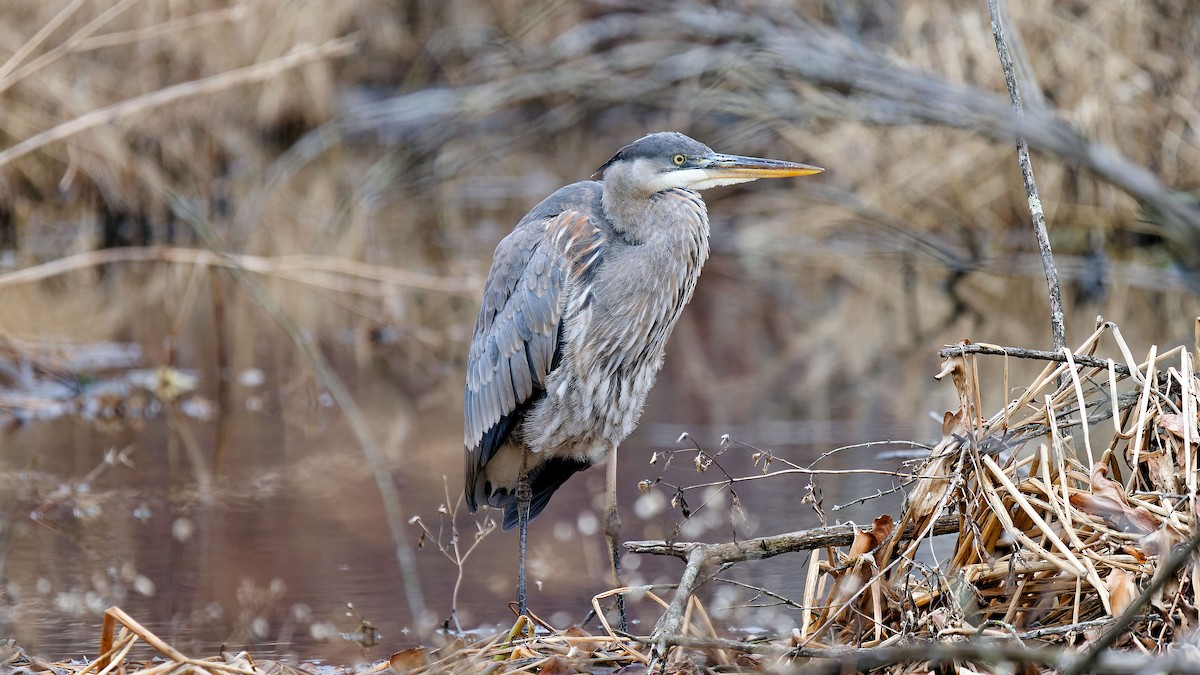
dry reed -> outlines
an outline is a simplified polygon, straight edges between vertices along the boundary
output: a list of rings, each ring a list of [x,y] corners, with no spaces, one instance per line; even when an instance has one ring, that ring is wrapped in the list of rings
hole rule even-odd
[[[634,542],[633,551],[684,556],[689,562],[674,603],[655,631],[661,653],[676,644],[681,620],[677,612],[701,580],[729,564],[792,551],[812,551],[802,608],[803,621],[788,645],[777,643],[780,659],[829,658],[841,669],[891,666],[893,672],[953,660],[1001,670],[1017,664],[1053,672],[1075,672],[1093,667],[1112,672],[1155,667],[1153,658],[1163,657],[1163,668],[1178,668],[1180,644],[1200,619],[1195,613],[1195,523],[1200,432],[1197,427],[1198,385],[1194,352],[1181,346],[1137,361],[1114,324],[1103,321],[1077,349],[1051,361],[1016,398],[986,418],[980,393],[995,385],[979,379],[978,356],[969,343],[947,348],[941,377],[951,378],[960,406],[945,416],[943,439],[920,469],[898,521],[882,515],[842,553],[832,527],[725,545]],[[917,548],[950,513],[957,518],[955,545],[939,566],[918,563]],[[1126,658],[1139,653],[1151,656],[1149,664]],[[963,641],[984,636],[986,645],[963,645]],[[924,654],[904,646],[923,644]],[[900,533],[921,533],[910,541]]]

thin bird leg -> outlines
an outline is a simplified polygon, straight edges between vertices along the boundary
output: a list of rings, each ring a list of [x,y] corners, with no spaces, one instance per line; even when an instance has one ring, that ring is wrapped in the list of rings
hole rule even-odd
[[[528,478],[524,452],[518,477],[516,494],[519,530],[519,545],[518,598],[519,615],[524,617],[527,613],[526,578],[526,555],[527,533],[532,493]]]
[[[617,509],[617,497],[616,493],[617,481],[616,444],[611,444],[607,451],[606,509],[605,518],[605,534],[610,554],[610,558],[616,584],[618,588],[622,587],[619,545],[620,521]],[[622,632],[627,632],[627,621],[623,594],[617,594],[616,599],[619,616],[619,627]]]

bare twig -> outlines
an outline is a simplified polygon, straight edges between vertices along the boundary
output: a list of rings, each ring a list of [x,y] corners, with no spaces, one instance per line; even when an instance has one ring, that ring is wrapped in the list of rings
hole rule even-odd
[[[1071,667],[1079,662],[1079,657],[1068,650],[1045,647],[1029,647],[1010,641],[976,639],[958,642],[932,641],[917,641],[899,646],[862,648],[854,647],[797,647],[789,649],[775,642],[751,641],[673,635],[660,638],[639,638],[645,643],[656,643],[693,649],[716,649],[730,652],[791,659],[801,658],[812,659],[795,672],[833,675],[846,672],[862,672],[902,663],[922,663],[937,664],[958,661],[994,664],[1040,664],[1062,669]],[[1159,672],[1200,673],[1200,667],[1190,653],[1181,651],[1153,657],[1144,654],[1107,651],[1095,665],[1096,672],[1130,673]]]
[[[491,517],[485,516],[480,520],[474,521],[475,531],[471,543],[464,548],[461,544],[461,533],[458,527],[457,518],[465,500],[461,492],[456,499],[451,499],[448,479],[443,475],[445,502],[439,509],[441,524],[437,535],[432,532],[420,516],[413,516],[409,522],[420,527],[426,539],[432,541],[445,558],[455,565],[457,571],[456,578],[451,597],[451,619],[458,634],[464,633],[458,619],[458,599],[462,584],[465,578],[466,562],[487,535],[495,531],[496,523]],[[448,521],[449,535],[448,539],[443,536]]]
[[[695,542],[637,541],[625,542],[625,546],[631,553],[674,556],[688,561],[693,550],[703,549],[707,558],[713,563],[722,564],[769,558],[777,555],[833,546],[847,546],[853,543],[857,527],[852,522],[764,537],[731,542],[711,544]],[[958,532],[959,520],[957,515],[947,514],[942,516],[934,523],[933,536]],[[915,535],[910,527],[900,535],[899,541],[909,540]]]
[[[1047,636],[1058,635],[1074,632],[1084,631],[1103,626],[1111,623],[1117,619],[1112,616],[1060,626],[1054,626],[1030,630],[1017,634],[1016,637],[1021,640],[1036,639]]]
[[[652,662],[665,657],[667,643],[662,638],[679,634],[684,612],[695,590],[704,580],[702,573],[706,576],[719,563],[708,555],[703,544],[692,549],[687,558],[687,563],[674,597],[665,613],[660,618],[654,629],[654,635],[660,638],[653,649]]]
[[[1034,231],[1042,258],[1050,302],[1052,335],[1055,351],[1062,351],[1066,345],[1064,317],[1059,280],[1047,232],[1044,212],[1040,201],[1029,153],[1028,143],[1022,135],[1016,138],[1017,156],[1031,214]],[[1023,107],[1006,36],[998,0],[988,0],[987,3],[991,17],[991,26],[1014,113],[1019,118],[1023,116]]]
[[[969,640],[960,642],[922,641],[900,646],[862,649],[807,649],[795,655],[821,658],[798,669],[798,673],[835,675],[846,672],[866,672],[891,665],[910,662],[936,664],[958,661],[1007,664],[1047,665],[1061,672],[1072,670],[1082,662],[1079,656],[1065,649],[1024,646],[1011,641]],[[1106,651],[1094,664],[1094,672],[1120,673],[1168,672],[1193,674],[1200,673],[1200,665],[1191,653],[1178,651],[1155,657],[1135,652]]]
[[[763,587],[757,586],[733,579],[717,577],[713,580],[723,583],[751,590],[760,596],[765,596],[774,599],[780,604],[790,606],[797,609],[805,609],[805,606],[793,600]]]
[[[1018,358],[1066,363],[1067,359],[1064,353],[1015,347],[1005,347],[983,344],[967,344],[942,347],[938,352],[939,358],[946,358],[954,355],[977,354],[1004,356]],[[1108,360],[1083,355],[1073,354],[1072,358],[1079,365],[1092,368],[1108,369]],[[1115,364],[1114,368],[1117,373],[1126,376],[1131,374],[1130,368],[1122,364]]]
[[[762,559],[785,553],[808,550],[830,546],[845,546],[852,543],[858,531],[857,525],[850,523],[748,540],[714,544],[669,542],[626,542],[625,546],[631,552],[683,557],[687,563],[676,593],[667,611],[660,619],[653,633],[659,638],[655,645],[654,659],[662,658],[668,645],[667,637],[679,635],[684,609],[698,586],[706,580],[709,573],[737,562],[754,559]],[[932,535],[958,532],[959,516],[948,514],[941,517],[934,524]],[[916,528],[910,528],[900,535],[900,540],[908,540],[916,536]]]

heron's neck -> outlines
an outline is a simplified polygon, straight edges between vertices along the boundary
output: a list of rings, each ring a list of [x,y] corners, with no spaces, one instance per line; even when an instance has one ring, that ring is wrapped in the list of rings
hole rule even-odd
[[[632,190],[627,186],[605,180],[602,196],[602,204],[605,215],[618,233],[631,244],[640,245],[655,237],[677,230],[704,226],[707,240],[707,214],[705,205],[699,194],[689,190],[675,189],[655,194],[631,196]],[[673,232],[690,239],[691,232]]]
[[[662,270],[676,270],[681,274],[671,278],[684,286],[661,291],[672,297],[681,293],[685,298],[689,297],[708,253],[709,223],[706,206],[698,193],[683,189],[674,189],[655,194],[645,200],[629,200],[618,202],[624,207],[616,212],[606,211],[616,230],[630,246],[611,250],[610,255],[624,257],[628,265],[638,266],[635,272],[627,276],[638,279],[654,279],[660,277]]]

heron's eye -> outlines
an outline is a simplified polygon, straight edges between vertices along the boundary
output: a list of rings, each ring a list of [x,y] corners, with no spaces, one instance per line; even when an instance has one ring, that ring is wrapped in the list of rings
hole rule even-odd
[[[686,162],[686,158],[684,154],[675,154],[672,160],[676,166],[682,166]]]

